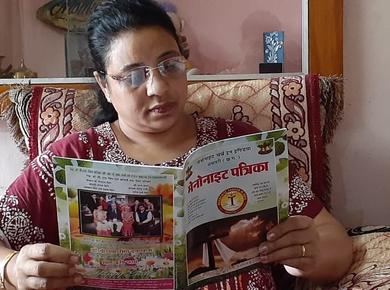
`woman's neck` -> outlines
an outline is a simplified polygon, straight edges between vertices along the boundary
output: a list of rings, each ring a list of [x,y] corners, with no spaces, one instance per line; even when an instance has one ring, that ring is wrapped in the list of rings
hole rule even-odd
[[[113,131],[116,136],[120,146],[127,156],[147,164],[156,164],[171,160],[182,155],[192,148],[196,146],[197,138],[197,131],[195,121],[190,115],[184,115],[170,128],[162,132],[154,133],[144,132],[122,125],[120,121],[117,121],[112,124]]]

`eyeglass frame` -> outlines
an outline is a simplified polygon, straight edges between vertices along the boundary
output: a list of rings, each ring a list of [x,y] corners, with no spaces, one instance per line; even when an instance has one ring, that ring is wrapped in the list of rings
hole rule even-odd
[[[150,78],[152,70],[158,70],[160,75],[164,77],[170,77],[160,71],[161,64],[167,61],[175,59],[179,60],[184,65],[187,61],[185,57],[180,55],[181,56],[177,56],[171,57],[161,61],[155,66],[154,67],[146,65],[142,65],[131,69],[126,73],[129,75],[124,76],[108,74],[107,72],[103,71],[98,71],[99,74],[110,77],[114,80],[121,82],[125,81],[131,78],[130,72],[135,71],[135,70],[144,69],[144,72],[145,78],[142,83],[136,86],[130,85],[133,88],[137,88],[143,85]],[[182,74],[186,71],[184,66]]]

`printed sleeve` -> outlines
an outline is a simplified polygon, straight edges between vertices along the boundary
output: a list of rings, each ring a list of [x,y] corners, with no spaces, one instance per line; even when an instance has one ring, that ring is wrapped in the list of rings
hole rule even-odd
[[[20,250],[24,245],[33,243],[46,242],[56,242],[57,240],[49,240],[46,233],[57,229],[53,228],[53,224],[56,225],[56,216],[52,206],[55,206],[54,197],[51,154],[47,151],[34,159],[17,179],[13,182],[0,199],[0,233],[1,239],[5,245],[16,250]]]
[[[302,179],[299,175],[294,175],[290,180],[290,189],[289,196],[290,194],[289,205],[289,211],[290,215],[305,215],[313,218],[322,210],[323,206],[319,198],[315,196],[308,186]]]
[[[240,121],[227,121],[227,127],[232,127],[231,131],[230,129],[231,133],[232,137],[233,137],[250,134],[260,132],[260,130],[254,126],[248,123]]]
[[[219,140],[227,138],[236,137],[249,134],[260,132],[260,130],[248,123],[240,121],[233,120],[217,119],[217,124],[218,138]]]
[[[53,179],[53,156],[63,156],[81,158],[85,159],[87,156],[82,152],[87,152],[86,147],[87,142],[82,142],[83,133],[76,133],[69,136],[51,145],[49,149],[34,159],[26,168],[18,178],[14,181],[0,198],[0,238],[5,245],[16,250],[20,250],[24,245],[43,242],[58,244],[58,236],[56,206]]]

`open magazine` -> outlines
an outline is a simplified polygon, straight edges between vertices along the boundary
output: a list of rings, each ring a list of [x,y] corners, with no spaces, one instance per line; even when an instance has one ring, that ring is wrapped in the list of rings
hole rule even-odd
[[[207,284],[238,272],[255,267],[259,262],[259,246],[265,239],[267,230],[288,216],[289,181],[288,169],[287,134],[285,128],[273,131],[258,133],[214,142],[192,152],[182,168],[148,166],[54,157],[54,182],[56,197],[60,245],[79,254],[81,258],[80,270],[84,274],[86,286],[113,289],[190,289]]]

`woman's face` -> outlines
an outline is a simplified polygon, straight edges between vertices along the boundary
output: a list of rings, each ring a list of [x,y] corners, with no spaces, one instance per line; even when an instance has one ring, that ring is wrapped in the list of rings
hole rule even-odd
[[[106,81],[99,82],[108,100],[110,100],[118,113],[119,124],[140,132],[155,133],[161,133],[171,128],[178,120],[184,116],[183,112],[185,100],[187,93],[187,81],[185,71],[173,77],[161,75],[158,69],[150,71],[150,76],[141,84],[137,87],[132,86],[125,80],[115,80],[107,75]],[[122,77],[129,76],[131,71],[135,68],[142,66],[146,66],[155,67],[163,61],[173,58],[181,56],[179,49],[175,40],[167,31],[157,26],[152,26],[138,29],[134,31],[123,32],[112,42],[111,47],[107,56],[106,67],[106,74],[113,76],[118,76]]]

